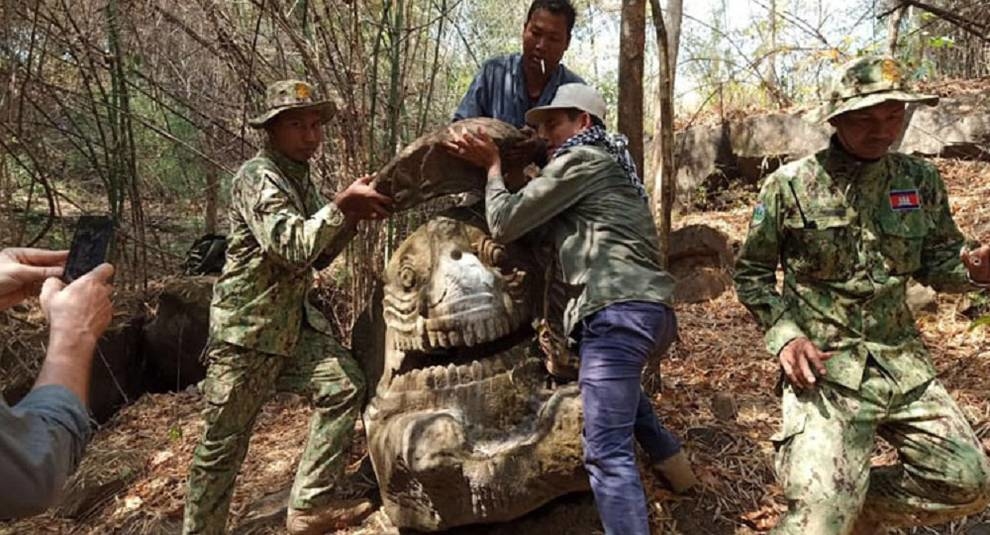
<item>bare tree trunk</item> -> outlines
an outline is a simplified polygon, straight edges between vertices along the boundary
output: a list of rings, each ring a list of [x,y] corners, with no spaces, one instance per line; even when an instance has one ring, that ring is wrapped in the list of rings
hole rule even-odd
[[[643,174],[643,77],[645,34],[645,0],[622,0],[620,50],[618,76],[618,117],[617,130],[629,139],[629,151],[639,172]]]
[[[900,0],[889,0],[887,8],[890,12],[887,21],[887,35],[886,50],[888,55],[894,56],[896,52],[900,29],[901,24],[907,11]]]
[[[674,75],[676,63],[676,50],[671,47],[672,40],[665,23],[659,0],[650,0],[659,53],[660,77],[657,92],[657,124],[658,142],[654,142],[654,159],[655,178],[655,183],[659,185],[660,216],[659,235],[661,265],[665,268],[669,265],[669,258],[672,208],[676,197],[676,167],[674,159],[673,100]],[[682,13],[680,0],[671,0],[670,5],[676,4],[676,13],[679,19]],[[680,21],[675,24],[679,33]]]
[[[666,13],[664,19],[667,32],[668,58],[668,64],[670,71],[670,82],[672,88],[676,77],[676,70],[679,51],[679,46],[683,16],[683,0],[667,0]]]

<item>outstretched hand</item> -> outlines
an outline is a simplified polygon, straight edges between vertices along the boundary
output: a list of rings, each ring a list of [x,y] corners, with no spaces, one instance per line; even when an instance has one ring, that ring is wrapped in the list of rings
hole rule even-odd
[[[389,217],[392,212],[393,199],[380,193],[371,185],[376,175],[365,175],[352,182],[348,187],[335,196],[334,202],[347,218],[355,220],[382,219]]]
[[[50,277],[61,277],[69,251],[55,251],[27,248],[10,248],[0,251],[0,310],[4,310],[19,303],[25,299],[38,294],[44,281]]]

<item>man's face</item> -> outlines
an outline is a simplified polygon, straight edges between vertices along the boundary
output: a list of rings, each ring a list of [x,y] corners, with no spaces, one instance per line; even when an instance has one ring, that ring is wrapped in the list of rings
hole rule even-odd
[[[830,124],[836,128],[837,135],[843,146],[852,154],[860,159],[873,160],[883,157],[902,132],[904,125],[905,103],[897,101],[887,101],[870,107],[844,113],[829,120]]]
[[[561,14],[555,14],[545,9],[536,9],[524,26],[523,37],[523,59],[529,68],[540,69],[540,60],[544,61],[547,74],[557,67],[569,45],[569,40],[566,17]]]
[[[569,115],[569,111],[564,109],[548,111],[545,121],[538,126],[538,136],[545,140],[547,145],[547,158],[551,158],[556,150],[571,137],[589,128],[592,123],[591,116],[587,113],[583,112],[572,119]]]
[[[273,148],[290,159],[299,162],[305,162],[312,158],[321,145],[324,139],[322,114],[317,110],[289,110],[279,114],[268,126],[269,138]]]

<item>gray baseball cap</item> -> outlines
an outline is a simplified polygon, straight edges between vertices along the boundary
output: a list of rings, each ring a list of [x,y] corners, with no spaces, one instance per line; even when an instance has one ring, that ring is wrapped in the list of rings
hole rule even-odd
[[[538,125],[545,121],[551,111],[566,109],[577,109],[589,113],[604,122],[606,113],[606,104],[602,96],[591,86],[580,83],[568,83],[560,86],[555,96],[549,105],[534,108],[528,111],[525,116],[527,123]]]

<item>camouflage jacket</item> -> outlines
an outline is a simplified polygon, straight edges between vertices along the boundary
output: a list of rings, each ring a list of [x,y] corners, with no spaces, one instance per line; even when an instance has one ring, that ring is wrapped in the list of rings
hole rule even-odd
[[[314,264],[329,260],[320,256],[326,251],[339,251],[351,235],[343,213],[332,203],[326,203],[310,180],[308,164],[295,162],[269,150],[262,150],[239,169],[232,182],[230,215],[231,227],[224,268],[215,286],[210,313],[210,333],[212,339],[278,355],[291,355],[300,333],[303,318],[316,330],[331,334],[326,318],[308,302],[308,293],[313,284]]]
[[[501,177],[490,177],[486,190],[486,216],[493,239],[510,242],[527,233],[531,242],[551,243],[555,248],[562,278],[569,292],[563,320],[564,333],[569,335],[581,319],[611,304],[623,301],[639,300],[672,304],[673,278],[660,268],[657,230],[647,203],[616,161],[603,149],[591,146],[578,146],[557,155],[536,177],[516,193],[509,193]]]
[[[894,153],[874,162],[859,162],[833,142],[828,149],[783,167],[767,178],[752,217],[748,235],[737,260],[735,278],[739,298],[764,328],[767,348],[774,356],[792,339],[805,335],[822,350],[836,353],[826,364],[827,380],[858,390],[868,356],[872,356],[905,392],[930,380],[936,374],[906,303],[906,283],[911,277],[940,291],[958,292],[971,289],[965,268],[958,257],[965,240],[951,217],[946,190],[935,167],[921,159]],[[776,289],[776,268],[783,267],[782,293]]]

